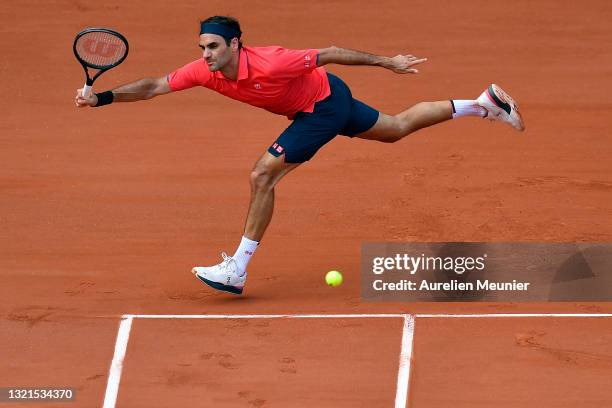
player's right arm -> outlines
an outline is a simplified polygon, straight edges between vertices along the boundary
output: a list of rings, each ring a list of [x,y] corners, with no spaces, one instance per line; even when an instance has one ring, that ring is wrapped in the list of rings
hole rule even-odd
[[[156,96],[166,94],[172,92],[167,76],[159,78],[145,78],[119,87],[112,90],[113,98],[112,102],[131,102],[150,99]],[[97,96],[93,93],[88,97],[82,97],[82,89],[78,89],[76,94],[75,101],[77,107],[97,106],[98,101]]]

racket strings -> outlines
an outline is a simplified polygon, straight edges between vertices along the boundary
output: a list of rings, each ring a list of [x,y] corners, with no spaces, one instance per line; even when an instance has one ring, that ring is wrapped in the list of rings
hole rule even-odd
[[[77,40],[76,46],[76,50],[80,58],[89,65],[97,67],[111,66],[115,64],[123,58],[127,51],[127,46],[120,38],[112,34],[104,32],[91,32],[83,35]]]

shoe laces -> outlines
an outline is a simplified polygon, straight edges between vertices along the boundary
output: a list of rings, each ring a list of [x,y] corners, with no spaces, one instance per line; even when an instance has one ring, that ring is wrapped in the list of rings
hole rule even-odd
[[[235,260],[230,256],[229,256],[224,252],[222,252],[221,255],[224,261],[220,264],[220,268],[226,272],[232,272],[230,266],[233,261],[235,264]]]

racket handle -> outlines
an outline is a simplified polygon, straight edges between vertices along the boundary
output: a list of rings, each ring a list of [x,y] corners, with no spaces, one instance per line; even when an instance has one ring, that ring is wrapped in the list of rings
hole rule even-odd
[[[91,93],[92,86],[85,84],[82,91],[82,97],[87,98]]]

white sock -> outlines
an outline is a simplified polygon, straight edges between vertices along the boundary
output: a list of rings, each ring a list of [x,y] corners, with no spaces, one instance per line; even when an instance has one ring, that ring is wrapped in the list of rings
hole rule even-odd
[[[453,105],[453,112],[452,117],[455,118],[466,116],[472,116],[485,117],[487,113],[486,109],[482,107],[478,104],[476,100],[451,100],[451,104]]]
[[[235,260],[238,267],[240,276],[244,275],[247,266],[259,243],[248,238],[243,235],[239,246],[232,258]]]

